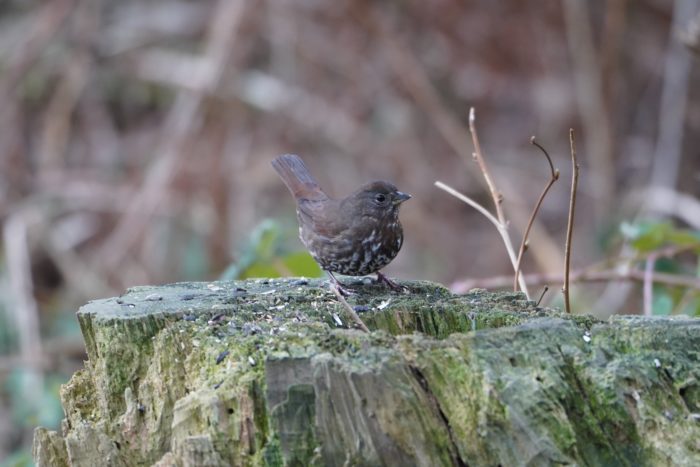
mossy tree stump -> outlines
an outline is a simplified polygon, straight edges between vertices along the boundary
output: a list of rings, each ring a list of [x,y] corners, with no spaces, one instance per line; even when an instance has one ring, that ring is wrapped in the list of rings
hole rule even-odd
[[[91,302],[77,313],[90,359],[61,390],[65,416],[60,433],[37,428],[33,452],[38,466],[331,465],[636,465],[700,465],[700,320],[616,317],[607,322],[539,308],[519,294],[492,294],[481,290],[457,297],[443,287],[423,282],[405,282],[408,293],[398,295],[372,285],[354,285],[358,292],[349,299],[372,332],[367,334],[349,328],[342,307],[320,282],[294,279],[213,283],[189,283],[131,289],[121,297]]]

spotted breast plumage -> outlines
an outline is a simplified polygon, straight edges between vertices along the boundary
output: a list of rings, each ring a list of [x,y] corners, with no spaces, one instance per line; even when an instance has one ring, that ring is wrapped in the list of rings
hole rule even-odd
[[[340,286],[333,273],[355,276],[377,273],[377,279],[396,289],[397,285],[379,271],[396,257],[403,243],[403,230],[399,218],[399,206],[411,196],[400,191],[391,183],[384,181],[376,181],[365,184],[353,193],[342,199],[331,198],[323,191],[310,173],[300,157],[288,154],[277,157],[271,163],[297,201],[297,215],[299,223],[300,239],[320,266],[328,273],[335,284]]]

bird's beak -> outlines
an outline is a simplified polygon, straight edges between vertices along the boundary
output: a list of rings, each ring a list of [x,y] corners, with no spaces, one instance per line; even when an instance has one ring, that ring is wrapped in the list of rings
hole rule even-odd
[[[411,195],[398,191],[397,191],[394,198],[393,203],[394,205],[398,205],[409,199],[411,199]]]

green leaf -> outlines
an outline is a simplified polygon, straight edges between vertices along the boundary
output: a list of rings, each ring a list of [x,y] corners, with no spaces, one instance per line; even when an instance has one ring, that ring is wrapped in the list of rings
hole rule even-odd
[[[693,245],[697,243],[700,248],[700,233],[693,231],[684,229],[682,230],[678,229],[674,229],[669,232],[668,239],[669,243],[679,246]]]
[[[620,224],[620,231],[625,238],[629,240],[632,247],[641,252],[648,252],[653,251],[667,245],[681,246],[698,245],[695,251],[700,253],[700,232],[684,229],[677,228],[666,222],[640,222],[635,224],[625,223]]]
[[[300,251],[298,252],[291,253],[283,257],[283,261],[290,274],[294,276],[315,277],[321,277],[324,273],[311,255],[305,251]]]
[[[246,247],[240,255],[240,259],[234,264],[230,265],[222,275],[223,280],[250,278],[255,277],[269,277],[292,276],[317,277],[322,276],[322,270],[307,251],[297,251],[289,253],[282,252],[282,230],[277,222],[270,220],[265,220],[252,232]]]
[[[242,279],[255,278],[259,278],[263,277],[268,278],[273,278],[280,277],[280,271],[270,262],[265,262],[261,261],[253,264],[241,272],[239,277]]]
[[[639,226],[639,231],[637,237],[633,238],[631,243],[632,247],[641,252],[649,252],[657,249],[664,245],[672,229],[671,225],[664,223],[641,223]]]
[[[660,293],[655,293],[652,300],[652,314],[662,316],[670,315],[673,309],[674,305],[674,300],[669,294],[664,291]]]

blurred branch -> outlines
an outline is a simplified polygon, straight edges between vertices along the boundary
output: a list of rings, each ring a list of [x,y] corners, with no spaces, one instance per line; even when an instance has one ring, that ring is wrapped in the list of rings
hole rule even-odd
[[[571,272],[569,279],[571,283],[586,283],[620,281],[631,281],[643,283],[646,278],[646,271],[632,268],[627,270],[607,270],[597,271],[585,269]],[[460,294],[465,293],[474,288],[494,289],[503,288],[509,288],[512,284],[512,275],[504,275],[486,278],[466,279],[453,282],[450,287],[453,292]],[[650,282],[670,286],[685,287],[695,289],[700,289],[700,278],[696,277],[657,272],[653,272],[649,278]],[[552,274],[540,274],[535,273],[521,275],[531,287],[556,284],[563,284],[565,279],[562,275]]]
[[[472,154],[468,149],[470,138],[461,123],[442,102],[438,94],[435,90],[425,69],[411,50],[399,41],[395,35],[385,23],[384,18],[380,17],[379,13],[373,11],[368,13],[372,26],[378,32],[390,65],[393,69],[396,77],[403,85],[419,107],[430,119],[440,134],[452,148],[454,152],[462,157],[467,164],[471,161]],[[474,177],[487,188],[483,181],[478,177]]]
[[[590,156],[591,167],[588,178],[593,187],[598,208],[597,217],[599,221],[611,205],[610,203],[615,192],[615,166],[613,162],[613,142],[611,118],[605,106],[601,70],[595,47],[589,10],[588,0],[564,0],[563,5],[566,25],[567,39],[574,70],[576,96],[582,119],[587,152]]]
[[[650,259],[654,261],[663,257],[671,257],[700,248],[700,242],[681,245],[672,245],[644,254],[637,254],[633,256],[606,260],[602,263],[592,265],[577,271],[572,271],[569,278],[570,282],[597,282],[630,281],[657,283],[670,286],[677,286],[700,289],[700,277],[696,277],[651,271],[635,269],[632,264],[640,261],[648,264]],[[487,278],[465,279],[454,282],[450,288],[454,293],[464,293],[473,288],[504,288],[512,285],[512,276],[505,275]],[[559,274],[546,274],[536,273],[523,276],[530,286],[539,286],[553,284],[563,284],[566,279]]]
[[[45,3],[37,14],[31,29],[21,45],[15,49],[14,55],[10,60],[2,80],[0,80],[0,101],[4,102],[12,96],[16,87],[20,81],[46,48],[48,44],[63,24],[71,11],[75,0],[54,0]],[[0,109],[5,111],[5,104]]]
[[[92,63],[90,52],[90,45],[95,40],[94,35],[98,29],[97,8],[93,2],[79,2],[75,16],[78,24],[81,42],[78,48],[66,62],[62,71],[63,75],[50,100],[44,116],[43,126],[38,153],[38,178],[48,172],[57,170],[65,166],[63,159],[66,155],[66,150],[70,141],[71,128],[73,124],[73,114],[88,81]]]
[[[165,85],[188,90],[223,100],[236,99],[262,111],[274,114],[285,113],[292,121],[308,130],[316,133],[320,130],[332,142],[346,150],[350,148],[368,148],[373,140],[371,133],[352,116],[332,103],[302,88],[284,82],[277,77],[259,70],[249,70],[240,73],[233,83],[223,83],[219,88],[212,90],[205,89],[196,73],[186,72],[185,70],[197,69],[198,61],[181,53],[158,50],[145,51],[136,62],[134,71],[139,78]]]
[[[652,186],[645,189],[634,192],[628,197],[628,201],[638,206],[641,205],[646,212],[657,212],[667,216],[671,216],[676,217],[695,229],[700,231],[700,200],[691,195],[678,192],[671,188],[657,187]]]
[[[690,52],[677,38],[683,23],[697,12],[698,0],[674,0],[673,21],[670,29],[666,52],[660,107],[658,113],[658,135],[650,175],[650,185],[659,187],[676,188],[682,154],[686,109],[692,61]]]
[[[46,229],[46,236],[44,240],[44,245],[48,254],[51,258],[70,288],[79,293],[86,299],[93,299],[114,293],[114,289],[104,282],[101,275],[90,265],[81,258],[74,250],[74,241],[65,233],[65,229],[56,228],[55,225]],[[82,235],[78,231],[77,235]]]
[[[602,35],[600,42],[600,66],[601,80],[604,98],[603,103],[605,105],[607,114],[611,116],[616,115],[615,107],[620,101],[616,87],[619,76],[620,53],[625,35],[627,23],[627,6],[628,0],[607,0],[605,8],[605,16]]]
[[[643,310],[645,316],[652,316],[653,291],[653,280],[654,272],[657,256],[656,254],[650,254],[647,258],[645,262],[643,285]]]
[[[43,356],[40,330],[39,310],[34,295],[34,289],[31,272],[31,254],[28,240],[27,223],[27,212],[23,210],[17,210],[7,218],[3,230],[3,241],[11,291],[13,300],[7,308],[18,328],[21,358],[29,362],[39,362]],[[38,386],[27,390],[39,391],[41,387],[42,375],[40,371],[36,371],[33,376],[37,381]],[[27,394],[28,400],[36,402],[38,398],[38,392]],[[32,367],[36,370],[40,370],[40,367]]]
[[[180,90],[164,125],[161,143],[155,152],[157,158],[150,168],[139,191],[134,196],[130,207],[110,236],[104,243],[98,256],[104,258],[102,264],[106,271],[116,270],[127,254],[133,244],[145,229],[154,213],[165,196],[167,186],[179,161],[185,156],[186,141],[197,129],[204,93]],[[244,6],[243,1],[220,0],[209,33],[204,59],[200,62],[198,70],[203,89],[210,92],[218,86],[237,31]]]
[[[680,34],[681,41],[694,52],[697,54],[700,54],[700,11],[689,22]]]

